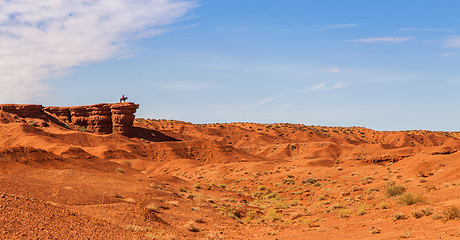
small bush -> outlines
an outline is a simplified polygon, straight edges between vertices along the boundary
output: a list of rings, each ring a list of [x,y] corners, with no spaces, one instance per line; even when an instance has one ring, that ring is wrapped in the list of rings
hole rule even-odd
[[[432,214],[433,213],[431,208],[424,208],[426,209],[422,209],[421,212],[426,216],[428,216]]]
[[[347,218],[351,215],[351,211],[348,209],[343,209],[339,210],[338,214],[340,218]]]
[[[283,184],[290,185],[294,185],[295,183],[295,179],[289,178],[285,179],[283,179]]]
[[[269,193],[263,196],[262,198],[266,200],[270,199],[274,199],[281,200],[283,199],[282,196],[278,195],[278,193],[276,192],[272,192],[270,193]]]
[[[83,132],[87,132],[87,130],[86,126],[81,126],[77,125],[77,127],[78,131]]]
[[[388,204],[386,202],[382,202],[379,204],[380,208],[385,209],[386,209],[388,208]]]
[[[268,188],[266,186],[262,185],[263,186],[259,186],[258,189],[262,191],[268,190]]]
[[[386,190],[389,196],[397,196],[402,194],[406,190],[404,186],[400,185],[396,185],[394,181],[389,181],[386,187]]]
[[[138,232],[142,232],[144,230],[143,227],[135,225],[127,225],[125,228],[128,230]]]
[[[419,194],[415,195],[411,193],[405,193],[399,198],[399,202],[401,205],[405,205],[407,206],[412,205],[414,204],[423,202],[423,199],[421,195]]]
[[[361,182],[363,185],[369,184],[373,182],[375,180],[371,177],[366,177],[362,179]]]
[[[238,219],[243,217],[242,212],[237,209],[236,209],[232,207],[227,207],[223,206],[217,209],[221,212],[221,213],[230,217],[234,219]]]
[[[319,195],[318,198],[319,201],[322,201],[327,199],[327,197],[323,195]]]
[[[363,215],[367,213],[366,212],[365,208],[360,208],[357,210],[357,214],[359,215]]]
[[[394,218],[395,222],[397,220],[402,220],[408,218],[402,213],[395,213]]]
[[[276,209],[272,208],[268,210],[266,214],[266,218],[270,221],[273,222],[281,219],[281,215],[277,213]]]
[[[27,123],[29,124],[28,125],[36,127],[39,125],[34,121],[31,121]]]
[[[115,169],[115,171],[123,174],[125,173],[125,170],[119,167]]]
[[[445,211],[444,209],[443,214],[446,220],[453,220],[459,218],[460,218],[460,209],[457,207],[453,205],[451,206],[449,206]]]
[[[426,215],[422,214],[424,213],[420,211],[414,211],[416,212],[412,212],[412,216],[415,218],[420,218]]]
[[[256,218],[257,214],[257,212],[253,210],[246,212],[246,215],[243,221],[247,223],[251,222],[252,220]]]
[[[161,207],[158,205],[154,203],[149,203],[151,204],[148,204],[145,208],[148,210],[156,212],[159,212]]]
[[[337,203],[338,204],[333,204],[328,207],[327,211],[330,212],[334,212],[338,211],[338,210],[343,208],[342,205]]]

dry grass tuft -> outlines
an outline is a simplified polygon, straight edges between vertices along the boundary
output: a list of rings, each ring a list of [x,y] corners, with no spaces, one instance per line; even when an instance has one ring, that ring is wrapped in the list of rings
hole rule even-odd
[[[444,218],[447,220],[454,220],[460,218],[460,209],[457,207],[453,205],[452,205],[443,211]]]
[[[409,206],[418,203],[420,203],[425,202],[420,194],[415,195],[411,193],[404,193],[399,199],[399,203],[402,205]]]
[[[397,184],[393,181],[391,181],[387,183],[386,188],[387,194],[390,196],[396,196],[400,195],[405,192],[405,187],[401,185],[395,185]]]

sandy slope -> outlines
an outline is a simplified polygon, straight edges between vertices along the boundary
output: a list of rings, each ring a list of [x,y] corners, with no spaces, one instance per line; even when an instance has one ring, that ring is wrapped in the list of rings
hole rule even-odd
[[[449,206],[460,206],[460,142],[458,133],[421,131],[381,132],[363,128],[347,128],[278,124],[266,125],[251,123],[214,124],[198,125],[177,121],[136,119],[134,132],[127,136],[114,134],[100,135],[66,129],[55,123],[42,124],[40,120],[22,119],[0,112],[0,189],[0,239],[46,239],[50,238],[99,239],[393,239],[401,238],[422,239],[460,239],[460,218],[447,219]],[[406,188],[405,192],[420,196],[422,200],[407,206],[402,203],[399,196],[388,196],[387,186],[391,181]]]

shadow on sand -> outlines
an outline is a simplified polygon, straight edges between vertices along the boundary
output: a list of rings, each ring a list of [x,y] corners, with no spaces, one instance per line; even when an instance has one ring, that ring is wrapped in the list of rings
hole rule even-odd
[[[139,127],[133,127],[131,131],[129,133],[123,134],[126,136],[130,138],[136,138],[143,139],[149,141],[157,142],[174,141],[181,141],[181,140],[168,136],[158,131]]]

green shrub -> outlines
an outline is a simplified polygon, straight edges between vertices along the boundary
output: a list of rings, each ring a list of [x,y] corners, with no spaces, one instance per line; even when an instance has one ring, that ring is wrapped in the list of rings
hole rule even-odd
[[[314,178],[306,178],[302,180],[302,183],[307,184],[314,184],[318,181]]]
[[[27,123],[29,124],[28,125],[36,127],[39,125],[34,121],[31,121]]]
[[[402,195],[401,195],[399,199],[399,203],[402,205],[406,205],[407,206],[412,205],[414,204],[423,202],[423,199],[421,195],[419,194],[415,195],[411,193],[406,193]]]
[[[459,208],[453,205],[451,206],[449,206],[445,211],[444,209],[443,214],[447,221],[448,220],[453,220],[459,218],[460,218],[460,212]]]
[[[269,193],[262,197],[262,198],[266,200],[269,199],[274,199],[281,200],[283,199],[282,196],[278,195],[278,193],[276,192],[271,192]]]
[[[87,130],[86,126],[81,126],[77,125],[77,127],[78,131],[83,132],[87,132]]]
[[[393,181],[389,181],[386,187],[386,190],[389,196],[396,196],[400,195],[406,191],[405,187],[401,185],[395,185],[397,184]]]
[[[395,222],[397,220],[402,220],[408,218],[402,213],[395,213],[394,218]]]
[[[361,207],[357,210],[357,214],[359,215],[363,215],[367,213],[366,212],[365,208]]]
[[[347,218],[351,215],[351,211],[348,209],[343,209],[339,210],[338,214],[340,218]]]
[[[295,179],[289,178],[285,179],[283,179],[283,184],[290,185],[294,185],[295,183]]]
[[[230,217],[234,219],[238,219],[242,217],[243,217],[241,211],[239,211],[236,209],[232,207],[227,207],[223,206],[218,209],[221,213]]]
[[[428,216],[432,214],[433,213],[431,208],[424,208],[426,209],[422,209],[421,212],[426,216]]]
[[[244,222],[248,223],[252,221],[252,220],[256,218],[257,214],[257,212],[253,210],[246,212],[246,215],[244,219]]]
[[[262,191],[269,190],[266,186],[262,185],[263,186],[259,186],[258,189]]]
[[[420,211],[414,211],[413,213],[412,211],[412,216],[415,218],[420,218],[426,215],[422,214],[424,213]]]
[[[268,210],[266,214],[266,217],[268,220],[273,222],[281,219],[281,215],[277,213],[276,209],[272,208]]]

